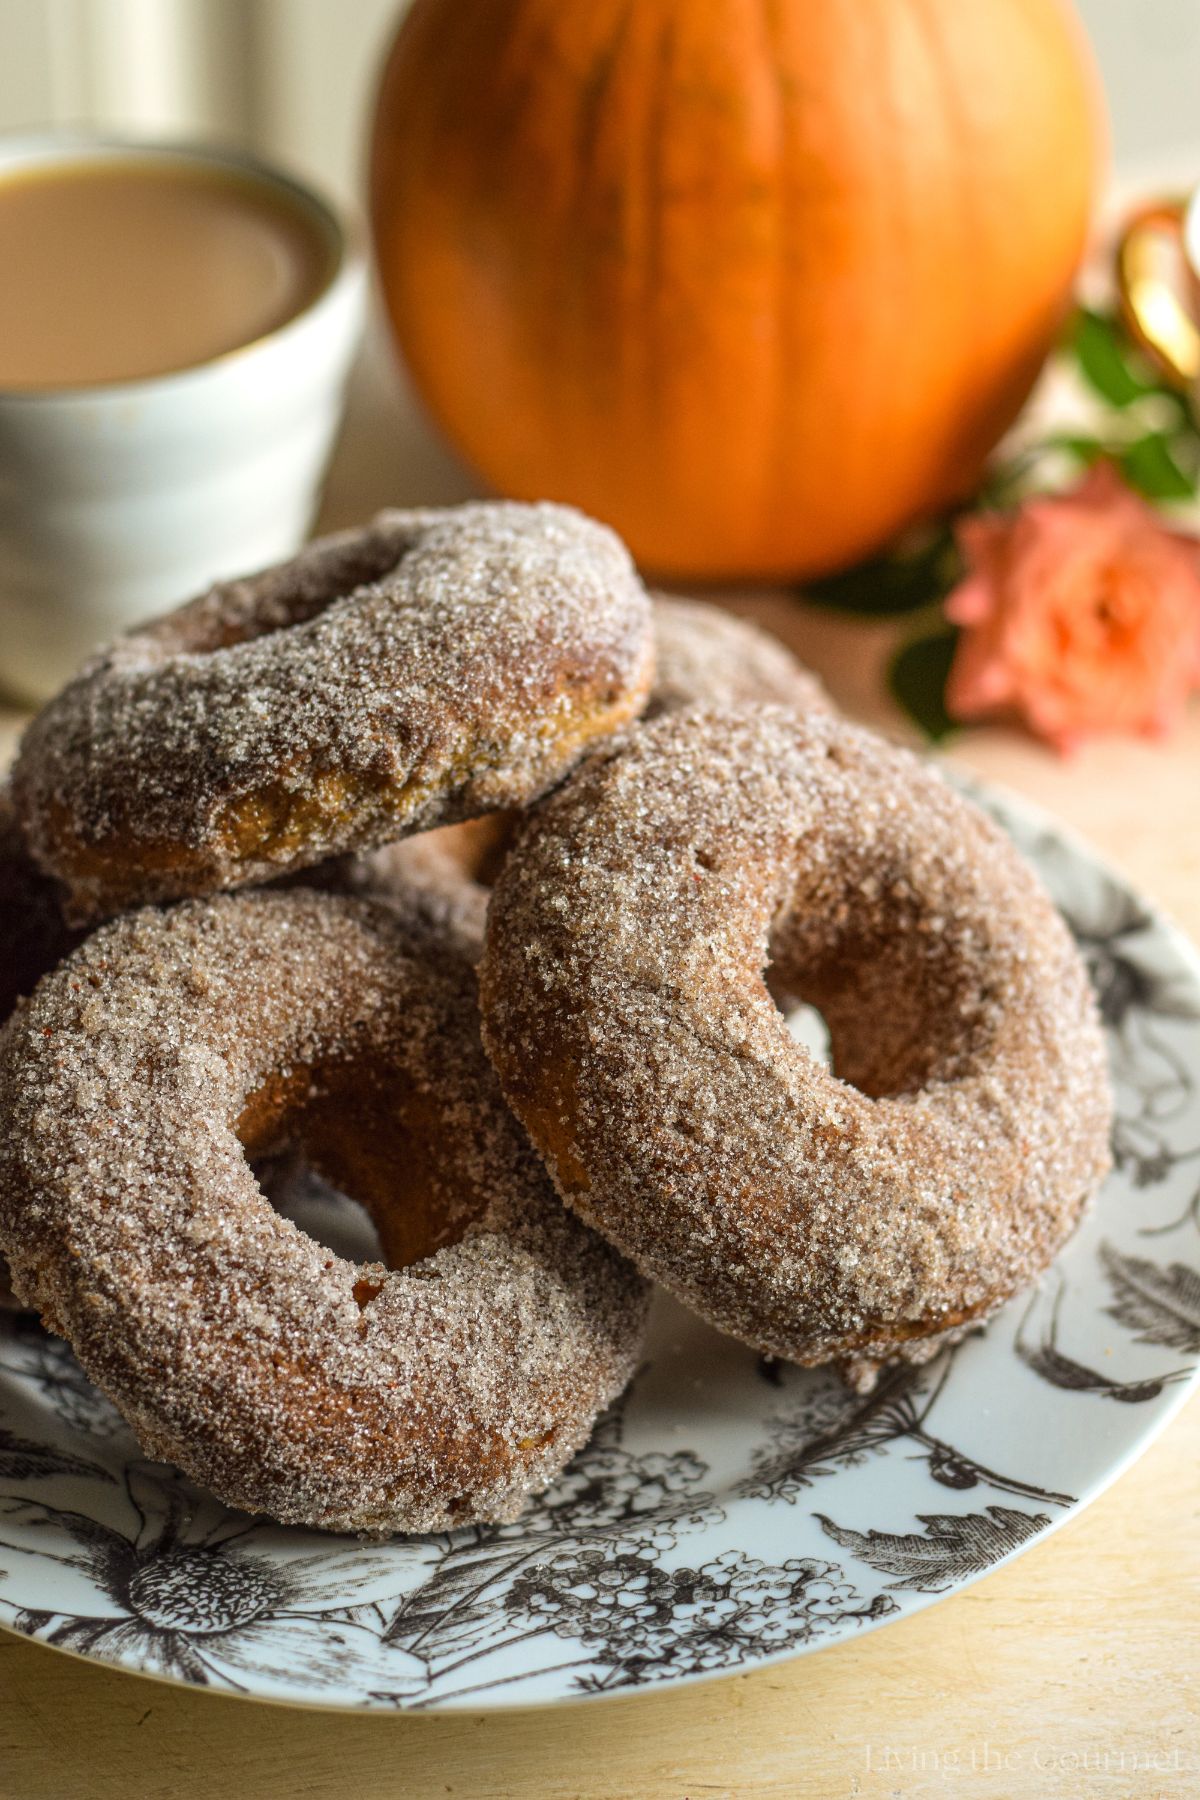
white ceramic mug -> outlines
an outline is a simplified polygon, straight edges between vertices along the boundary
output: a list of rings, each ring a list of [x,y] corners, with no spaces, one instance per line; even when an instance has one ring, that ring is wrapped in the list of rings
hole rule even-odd
[[[169,374],[85,388],[39,392],[0,392],[0,685],[25,700],[41,700],[57,688],[95,644],[229,575],[253,570],[291,553],[308,532],[340,415],[345,378],[360,335],[365,303],[365,257],[330,207],[314,193],[246,155],[186,145],[158,145],[59,131],[0,139],[0,174],[18,167],[104,156],[232,169],[278,190],[308,214],[334,250],[329,281],[308,305],[276,330],[224,356]]]

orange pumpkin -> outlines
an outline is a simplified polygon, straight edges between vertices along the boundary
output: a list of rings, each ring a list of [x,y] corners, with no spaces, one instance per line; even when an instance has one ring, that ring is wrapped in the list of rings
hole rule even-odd
[[[680,577],[793,577],[847,564],[971,488],[990,449],[1020,408],[1059,325],[1085,243],[1101,133],[1097,86],[1080,29],[1062,0],[414,0],[382,73],[372,152],[372,213],[382,287],[402,352],[428,407],[455,446],[496,490],[571,501],[615,525],[644,565]]]

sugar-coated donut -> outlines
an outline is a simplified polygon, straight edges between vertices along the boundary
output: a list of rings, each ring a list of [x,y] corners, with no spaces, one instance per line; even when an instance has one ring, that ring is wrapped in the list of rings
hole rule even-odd
[[[437,511],[383,513],[370,527],[316,542],[287,563],[247,579],[228,582],[99,652],[28,727],[12,775],[28,848],[42,867],[63,881],[75,919],[93,919],[137,903],[236,887],[429,827],[528,802],[560,778],[589,744],[637,714],[654,668],[649,601],[616,535],[568,507],[495,502]]]
[[[642,717],[648,720],[695,705],[726,707],[754,701],[783,703],[802,711],[834,711],[833,705],[817,677],[804,667],[778,637],[712,603],[656,593],[653,606],[657,659],[655,682]]]
[[[761,1351],[811,1365],[835,1360],[864,1389],[886,1360],[923,1361],[943,1338],[986,1316],[1042,1269],[1066,1238],[1107,1169],[1110,1098],[1102,1037],[1085,970],[1064,924],[1031,870],[985,815],[911,755],[835,718],[769,707],[670,716],[593,759],[541,809],[510,854],[492,896],[481,976],[485,1040],[507,1095],[576,1211],[700,1314]],[[819,1007],[829,1028],[835,1075],[789,1037],[762,978],[771,960],[784,988]]]
[[[645,1311],[645,1286],[620,1256],[564,1209],[501,1095],[480,1043],[472,946],[446,931],[432,949],[428,927],[391,906],[300,890],[227,896],[129,915],[98,930],[20,1006],[0,1036],[0,1244],[11,1257],[15,1285],[123,1412],[149,1454],[173,1462],[230,1504],[308,1526],[379,1533],[509,1519],[559,1472],[634,1369]],[[247,1162],[290,1144],[373,1215],[387,1263],[352,1264],[324,1248],[272,1209]]]

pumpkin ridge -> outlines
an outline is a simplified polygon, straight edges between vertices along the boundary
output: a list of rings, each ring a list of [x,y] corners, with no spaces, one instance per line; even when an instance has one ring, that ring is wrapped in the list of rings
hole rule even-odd
[[[586,271],[572,253],[572,234],[577,217],[589,213],[589,190],[597,212],[604,212],[603,191],[598,185],[598,150],[604,107],[612,89],[622,48],[637,0],[626,0],[615,18],[611,38],[590,70],[581,90],[575,140],[576,173],[573,199],[564,207],[562,261],[574,284],[572,303],[564,310],[571,336],[578,337],[580,326],[592,329]],[[595,460],[595,444],[587,429],[577,430],[574,417],[564,421],[564,429],[576,437],[580,445],[587,445],[590,460]],[[574,343],[567,350],[568,365],[584,361]],[[606,371],[598,370],[594,378],[598,387],[610,388]],[[617,262],[621,253],[618,245]]]
[[[787,441],[790,424],[787,396],[791,390],[787,366],[795,358],[786,283],[788,246],[792,205],[790,186],[783,186],[776,210],[776,228],[781,250],[776,262],[772,286],[773,326],[770,336],[774,365],[769,449],[762,477],[759,509],[765,530],[786,509]],[[777,145],[783,147],[789,135],[791,97],[778,30],[779,14],[774,0],[761,0],[759,11],[763,38],[771,47],[770,63],[776,99],[775,128]]]
[[[924,42],[929,66],[944,101],[950,148],[951,184],[962,236],[968,248],[955,267],[954,275],[961,297],[961,316],[967,323],[987,316],[988,309],[980,278],[984,260],[978,249],[977,200],[966,173],[973,165],[973,138],[959,98],[958,82],[944,34],[937,28],[926,0],[907,0],[908,7]],[[955,385],[968,391],[974,386],[974,374],[979,362],[978,342],[964,333]],[[947,434],[944,454],[951,460],[955,453],[955,433],[952,428]],[[939,498],[950,500],[954,496],[947,492]]]

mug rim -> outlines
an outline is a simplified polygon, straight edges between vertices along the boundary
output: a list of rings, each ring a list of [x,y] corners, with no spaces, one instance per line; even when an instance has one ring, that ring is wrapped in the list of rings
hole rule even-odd
[[[187,137],[167,138],[135,136],[80,127],[0,130],[0,184],[14,167],[124,159],[183,164],[233,171],[269,189],[282,190],[319,223],[332,251],[330,267],[320,286],[298,309],[269,330],[210,357],[145,376],[119,377],[53,387],[0,387],[0,405],[48,406],[140,396],[217,372],[298,332],[348,284],[360,281],[366,269],[362,225],[342,211],[328,196],[300,176],[241,147]]]

